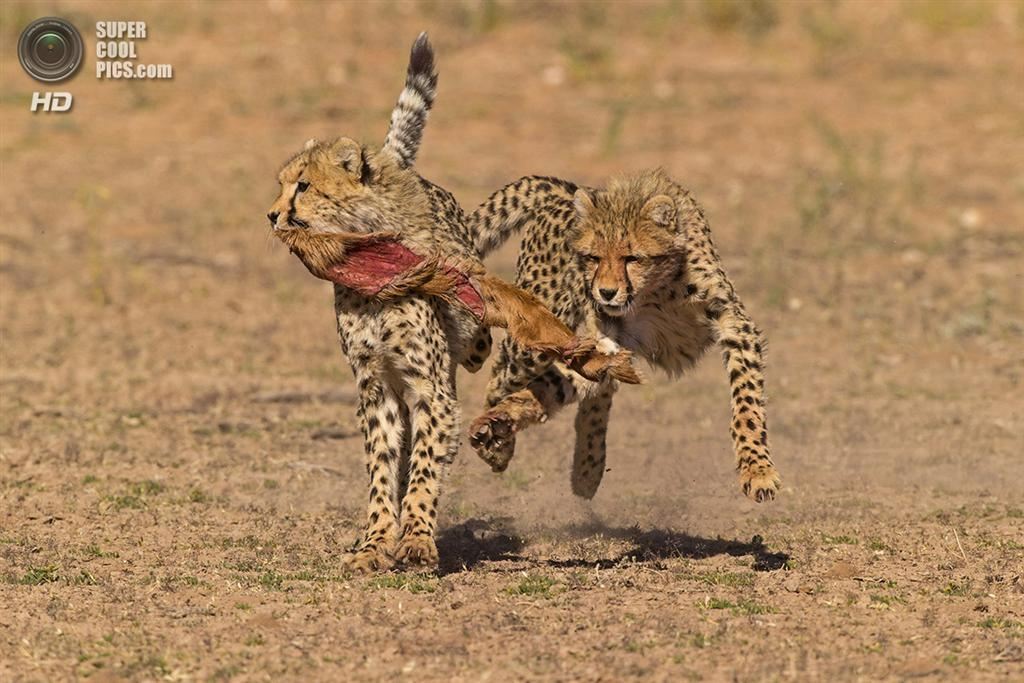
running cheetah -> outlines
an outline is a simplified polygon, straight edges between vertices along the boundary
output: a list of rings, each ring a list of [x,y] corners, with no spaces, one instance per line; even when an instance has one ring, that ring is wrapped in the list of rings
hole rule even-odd
[[[344,563],[354,572],[384,571],[398,562],[413,566],[434,566],[438,561],[435,536],[440,479],[458,450],[460,416],[455,383],[456,363],[476,371],[490,352],[488,325],[504,325],[522,342],[560,351],[576,370],[598,379],[615,370],[593,351],[594,344],[579,340],[532,296],[485,274],[475,250],[464,212],[451,194],[419,176],[412,167],[436,88],[433,51],[423,33],[412,46],[406,82],[392,115],[385,143],[379,151],[347,138],[326,142],[311,140],[278,172],[281,192],[268,214],[273,232],[294,250],[313,273],[328,279],[346,245],[356,244],[365,251],[388,243],[393,251],[376,254],[375,266],[393,267],[389,255],[440,254],[457,262],[472,278],[449,267],[440,274],[461,277],[460,286],[481,287],[472,301],[490,309],[453,305],[454,297],[431,296],[423,281],[407,277],[416,267],[388,283],[387,296],[374,288],[369,295],[357,286],[334,285],[335,312],[342,350],[350,362],[359,389],[358,417],[364,437],[370,486],[366,531]],[[387,235],[399,235],[400,242],[388,242]]]
[[[517,284],[536,295],[570,327],[606,336],[607,352],[623,345],[675,378],[691,367],[711,345],[721,346],[733,396],[731,432],[742,491],[757,502],[774,499],[781,482],[769,454],[762,369],[764,342],[724,271],[703,212],[691,195],[658,169],[612,179],[606,190],[585,189],[565,180],[537,176],[521,178],[492,195],[470,217],[480,253],[489,253],[520,228],[524,231],[517,269]],[[502,343],[487,392],[488,411],[471,425],[471,443],[495,471],[504,471],[514,453],[516,432],[545,419],[561,407],[578,400],[572,482],[573,493],[589,499],[595,494],[605,470],[605,437],[616,382],[607,380],[594,383],[507,340]]]

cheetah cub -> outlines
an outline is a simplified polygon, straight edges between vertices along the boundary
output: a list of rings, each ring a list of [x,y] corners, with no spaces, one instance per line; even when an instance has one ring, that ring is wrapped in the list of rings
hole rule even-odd
[[[608,352],[621,344],[672,376],[682,375],[716,342],[721,348],[731,387],[732,415],[731,433],[742,492],[759,503],[774,498],[781,482],[770,457],[765,412],[762,339],[724,271],[703,212],[691,195],[659,170],[614,178],[604,190],[583,189],[568,181],[544,177],[525,177],[496,192],[469,217],[481,253],[490,252],[520,228],[524,232],[517,268],[517,284],[536,295],[570,327],[602,335]],[[567,403],[578,402],[572,488],[579,497],[592,498],[605,472],[605,440],[615,381],[590,382],[559,364],[545,361],[507,339],[501,346],[488,389],[487,411],[470,426],[471,443],[495,471],[504,471],[514,453],[516,432],[543,420]]]
[[[430,567],[438,562],[435,536],[440,479],[458,451],[460,415],[454,375],[458,364],[477,371],[491,350],[487,325],[503,324],[525,344],[556,351],[576,369],[599,380],[607,373],[634,379],[628,369],[628,354],[600,357],[592,342],[579,339],[531,295],[485,274],[462,210],[450,193],[419,176],[412,167],[436,88],[433,53],[424,33],[413,44],[405,87],[394,109],[384,146],[378,150],[347,138],[326,142],[312,140],[279,171],[280,194],[268,213],[273,232],[294,250],[313,273],[331,280],[331,273],[357,277],[338,279],[333,292],[340,345],[351,366],[359,392],[358,418],[364,437],[369,490],[366,529],[344,562],[354,572],[384,571],[397,563]],[[417,276],[429,272],[412,262],[393,262],[420,254],[443,254],[473,276],[451,268],[429,282]],[[346,271],[343,252],[353,244],[363,270]],[[429,289],[440,281],[462,292],[460,297]]]

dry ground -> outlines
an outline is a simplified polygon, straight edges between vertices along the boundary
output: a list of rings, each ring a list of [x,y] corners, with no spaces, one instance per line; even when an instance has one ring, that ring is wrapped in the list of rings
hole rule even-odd
[[[0,680],[628,680],[1020,680],[1024,675],[1024,501],[1020,434],[1024,427],[1024,170],[1024,10],[1019,4],[976,2],[669,2],[546,6],[540,2],[309,3],[276,1],[193,4],[3,3],[0,198]],[[786,488],[775,503],[757,506],[741,497],[731,467],[726,379],[716,357],[679,383],[662,379],[620,392],[609,441],[611,471],[590,507],[572,499],[567,481],[572,422],[566,415],[522,437],[518,459],[499,478],[464,447],[443,491],[442,570],[436,575],[344,576],[338,553],[358,535],[365,494],[350,375],[336,348],[329,290],[266,236],[264,212],[275,194],[274,171],[308,136],[342,133],[379,141],[402,78],[407,45],[421,28],[429,28],[439,51],[442,85],[418,167],[470,206],[510,179],[536,171],[598,184],[612,172],[661,164],[703,200],[733,279],[771,341],[768,375],[773,446]],[[29,19],[52,12],[86,27],[100,17],[148,20],[141,60],[174,64],[173,82],[96,82],[88,64],[71,84],[76,106],[70,116],[28,114],[32,82],[18,69],[13,42]],[[479,408],[486,376],[460,379],[467,415]],[[510,274],[514,247],[491,261]]]

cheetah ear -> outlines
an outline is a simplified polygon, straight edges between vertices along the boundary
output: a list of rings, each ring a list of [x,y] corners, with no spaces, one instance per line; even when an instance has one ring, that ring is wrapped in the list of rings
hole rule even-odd
[[[356,141],[346,138],[342,138],[333,143],[330,150],[330,156],[332,163],[342,168],[354,181],[360,181],[363,175],[364,160],[362,147]]]
[[[320,142],[315,138],[311,138],[306,141],[304,146],[304,150],[309,150],[316,146]]]
[[[592,214],[594,210],[594,198],[587,190],[580,188],[575,192],[573,200],[575,210],[578,216],[584,218]]]
[[[641,213],[657,225],[667,228],[673,226],[676,220],[677,212],[674,200],[670,197],[666,195],[657,195],[646,202]]]

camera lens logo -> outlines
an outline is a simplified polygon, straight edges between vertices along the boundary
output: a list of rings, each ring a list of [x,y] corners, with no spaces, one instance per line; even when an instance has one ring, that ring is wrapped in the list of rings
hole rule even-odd
[[[81,64],[84,52],[84,44],[81,36],[75,27],[64,19],[53,17],[46,17],[34,21],[25,28],[20,37],[18,45],[18,54],[21,65],[28,74],[37,80],[45,82],[60,82],[72,76]]]

